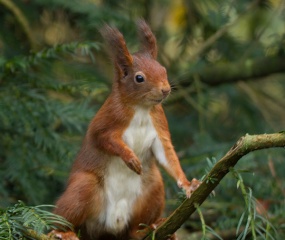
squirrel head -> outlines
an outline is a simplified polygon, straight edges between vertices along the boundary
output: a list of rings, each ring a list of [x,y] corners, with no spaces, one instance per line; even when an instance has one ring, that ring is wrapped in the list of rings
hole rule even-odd
[[[113,87],[113,89],[124,102],[135,105],[152,106],[161,103],[169,94],[171,90],[167,77],[166,69],[156,61],[157,55],[157,48],[156,39],[149,27],[144,20],[139,20],[137,23],[139,39],[141,44],[139,51],[131,55],[128,50],[123,36],[118,30],[107,25],[100,31],[107,43],[109,50],[115,69],[115,77]]]

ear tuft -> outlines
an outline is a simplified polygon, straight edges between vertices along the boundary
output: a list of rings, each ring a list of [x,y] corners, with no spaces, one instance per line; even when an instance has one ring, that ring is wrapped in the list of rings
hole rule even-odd
[[[139,38],[141,42],[141,49],[140,51],[148,54],[154,59],[156,59],[158,50],[157,49],[156,39],[150,28],[145,21],[146,20],[140,19],[137,22],[138,32]]]
[[[120,33],[118,29],[109,26],[109,25],[105,24],[105,25],[100,31],[101,34],[107,43],[110,54],[114,62],[117,71],[120,76],[120,78],[125,76],[129,74],[128,73],[131,67],[132,67],[133,59],[127,48],[123,35]]]

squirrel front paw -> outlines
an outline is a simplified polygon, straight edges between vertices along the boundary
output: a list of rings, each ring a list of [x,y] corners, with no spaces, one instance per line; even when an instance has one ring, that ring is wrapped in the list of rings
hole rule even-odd
[[[202,181],[200,181],[195,178],[194,177],[190,183],[188,180],[186,180],[182,182],[183,181],[178,181],[178,186],[184,190],[187,198],[190,198],[193,192],[200,186],[201,182]]]
[[[124,160],[126,164],[129,168],[135,172],[140,175],[142,172],[142,165],[139,159],[134,155],[135,156],[133,156],[130,158],[126,160]]]
[[[79,240],[79,239],[74,232],[70,231],[66,232],[62,232],[55,230],[52,231],[47,235],[54,238],[52,239],[68,240]]]

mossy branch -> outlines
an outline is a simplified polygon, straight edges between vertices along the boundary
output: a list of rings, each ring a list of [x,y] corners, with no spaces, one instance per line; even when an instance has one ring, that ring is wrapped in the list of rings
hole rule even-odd
[[[173,234],[176,230],[180,228],[183,223],[194,213],[196,209],[195,205],[200,206],[211,193],[219,183],[236,163],[244,156],[250,152],[257,150],[269,148],[280,147],[285,147],[285,132],[278,133],[271,134],[253,135],[246,135],[240,138],[232,148],[228,151],[226,155],[219,160],[213,168],[208,174],[203,182],[197,190],[192,194],[191,198],[185,200],[166,220],[162,225],[155,230],[155,240],[162,240],[167,239],[169,235]],[[143,239],[146,240],[152,240],[152,234]]]
[[[29,238],[37,240],[56,240],[52,235],[51,237],[44,234],[39,233],[33,230],[30,230],[30,229],[26,231],[26,234]]]

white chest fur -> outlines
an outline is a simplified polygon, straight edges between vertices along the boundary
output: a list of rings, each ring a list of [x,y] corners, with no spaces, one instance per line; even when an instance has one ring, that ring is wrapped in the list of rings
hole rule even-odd
[[[123,161],[117,157],[113,157],[106,171],[105,186],[107,206],[100,216],[100,221],[104,223],[107,229],[115,233],[122,230],[126,227],[131,216],[131,212],[135,201],[142,192],[142,187],[141,176],[129,169]],[[123,135],[123,140],[134,152],[140,160],[142,164],[150,158],[152,153],[152,146],[157,136],[157,134],[153,125],[151,118],[147,109],[136,109],[135,114],[129,126],[125,131]]]
[[[151,147],[154,141],[157,136],[157,134],[152,122],[148,109],[139,109],[141,108],[137,109],[133,118],[129,126],[126,130],[123,135],[123,139],[128,146],[134,151],[137,156],[142,162],[147,159],[149,158],[150,150],[151,152]]]

